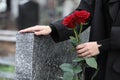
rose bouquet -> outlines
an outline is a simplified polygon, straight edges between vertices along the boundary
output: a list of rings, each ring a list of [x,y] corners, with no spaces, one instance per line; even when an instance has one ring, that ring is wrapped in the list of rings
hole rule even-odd
[[[95,57],[85,58],[80,57],[76,56],[76,57],[72,62],[77,64],[75,65],[68,63],[64,63],[60,65],[60,67],[63,71],[64,73],[62,79],[65,80],[85,80],[85,68],[87,67],[91,67],[97,69],[97,63]],[[74,36],[70,36],[70,40],[72,44],[74,49],[75,49],[77,45],[81,43],[81,39],[80,36],[82,32],[82,30],[84,26],[84,25],[88,24],[86,23],[90,16],[90,13],[84,10],[80,10],[82,11],[76,11],[71,14],[65,18],[64,17],[63,24],[64,26],[68,27],[68,28],[73,30],[74,32]],[[77,25],[79,25],[80,29],[78,32],[77,28]],[[92,78],[93,80],[94,75]]]

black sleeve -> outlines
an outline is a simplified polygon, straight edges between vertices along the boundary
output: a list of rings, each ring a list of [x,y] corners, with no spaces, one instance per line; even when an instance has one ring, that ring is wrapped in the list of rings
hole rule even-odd
[[[52,38],[55,42],[59,42],[59,36],[57,31],[55,27],[53,27],[55,26],[51,24],[49,25],[52,30],[51,34],[50,34]]]
[[[102,53],[106,52],[110,50],[110,39],[109,38],[101,41],[97,41],[97,43],[101,45],[99,48],[100,53]]]

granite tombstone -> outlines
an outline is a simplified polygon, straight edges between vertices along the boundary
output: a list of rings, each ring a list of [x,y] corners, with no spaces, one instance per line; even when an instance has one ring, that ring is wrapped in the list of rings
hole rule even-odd
[[[59,67],[62,63],[69,62],[75,57],[75,54],[71,52],[72,45],[71,45],[69,40],[63,42],[55,43],[50,36],[36,36],[32,33],[20,34],[18,32],[17,36],[16,47],[16,73],[15,80],[61,80],[62,72],[60,68]],[[85,42],[88,38],[88,35],[85,32],[85,34],[83,37]]]

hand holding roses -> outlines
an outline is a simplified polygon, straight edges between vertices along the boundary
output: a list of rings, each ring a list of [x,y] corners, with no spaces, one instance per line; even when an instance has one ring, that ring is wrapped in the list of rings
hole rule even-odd
[[[96,43],[98,42],[86,42],[88,43],[84,43],[77,46],[76,48],[78,56],[81,57],[86,58],[98,55],[99,53],[99,47],[101,46]]]

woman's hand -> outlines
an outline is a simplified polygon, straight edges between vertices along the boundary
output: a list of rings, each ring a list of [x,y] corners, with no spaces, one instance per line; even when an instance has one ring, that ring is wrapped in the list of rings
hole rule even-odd
[[[81,44],[76,47],[79,58],[80,57],[86,58],[98,55],[99,53],[99,47],[102,45],[98,45],[97,42],[89,42]]]
[[[44,26],[38,25],[36,26],[31,27],[18,31],[21,33],[33,32],[35,35],[49,35],[52,31],[52,29],[48,26]]]

